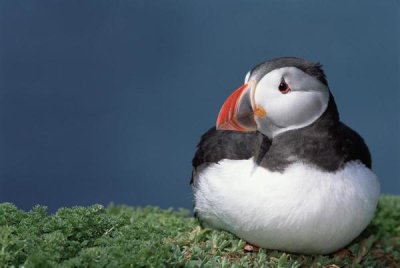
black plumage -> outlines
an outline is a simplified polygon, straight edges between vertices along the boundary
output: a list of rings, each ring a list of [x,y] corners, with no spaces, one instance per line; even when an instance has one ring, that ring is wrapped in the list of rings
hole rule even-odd
[[[258,82],[261,78],[271,71],[279,68],[288,67],[295,67],[310,75],[315,77],[325,85],[328,86],[328,84],[325,73],[322,69],[322,65],[319,63],[310,62],[300,58],[292,57],[281,57],[270,60],[266,61],[255,66],[250,72],[250,77]]]
[[[320,118],[310,125],[303,128],[287,131],[276,136],[273,140],[271,146],[259,165],[260,165],[272,171],[284,172],[287,166],[295,162],[301,162],[312,165],[324,171],[330,172],[334,172],[344,167],[347,162],[354,160],[360,160],[366,167],[371,168],[371,158],[368,148],[360,135],[338,120],[339,116],[333,96],[331,94],[327,109]]]
[[[213,127],[203,134],[199,143],[198,143],[196,152],[192,162],[194,172],[200,166],[204,164],[218,163],[220,160],[227,159],[239,160],[244,159],[248,159],[256,155],[260,162],[271,144],[269,139],[258,131],[254,132],[248,132],[244,133],[235,131],[217,130]],[[191,184],[195,183],[193,175],[192,177]]]

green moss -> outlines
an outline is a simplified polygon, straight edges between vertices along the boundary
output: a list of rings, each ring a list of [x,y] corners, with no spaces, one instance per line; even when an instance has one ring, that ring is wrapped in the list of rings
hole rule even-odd
[[[350,245],[342,256],[330,255],[325,256],[319,255],[311,256],[291,254],[269,250],[261,250],[257,253],[246,253],[243,249],[245,242],[226,232],[200,228],[195,220],[189,216],[189,211],[163,210],[151,207],[139,208],[110,205],[107,209],[101,206],[62,208],[53,215],[49,215],[45,207],[37,206],[27,213],[17,209],[13,204],[5,203],[0,205],[0,267],[129,267],[174,267],[178,266],[195,267],[301,267],[330,267],[334,264],[341,267],[377,267],[394,266],[400,261],[400,196],[383,196],[380,200],[376,217],[364,233]]]

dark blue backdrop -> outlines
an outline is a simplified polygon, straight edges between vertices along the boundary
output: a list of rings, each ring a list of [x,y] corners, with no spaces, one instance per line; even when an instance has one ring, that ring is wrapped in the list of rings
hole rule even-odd
[[[180,0],[166,1],[133,0],[121,1],[13,1],[1,1],[0,32],[0,82],[0,121],[0,202],[12,201],[25,210],[38,203],[47,204],[53,211],[56,207],[111,202],[144,205],[191,207],[190,177],[192,156],[200,135],[215,122],[218,111],[226,96],[243,82],[246,72],[255,64],[266,59],[286,55],[302,57],[323,63],[343,121],[363,135],[372,152],[374,169],[380,178],[383,192],[400,194],[400,75],[400,25],[398,1],[245,1]]]

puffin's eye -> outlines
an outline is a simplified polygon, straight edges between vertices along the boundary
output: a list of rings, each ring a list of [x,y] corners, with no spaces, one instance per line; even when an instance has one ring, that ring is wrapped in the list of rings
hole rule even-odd
[[[290,90],[290,88],[283,78],[282,78],[281,82],[278,88],[281,93],[284,94],[288,93]]]

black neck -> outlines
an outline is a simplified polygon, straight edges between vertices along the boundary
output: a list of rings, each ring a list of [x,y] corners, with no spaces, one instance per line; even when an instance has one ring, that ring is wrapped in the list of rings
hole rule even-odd
[[[272,171],[283,171],[289,165],[297,161],[313,164],[326,171],[332,171],[337,169],[342,163],[340,155],[337,151],[339,147],[337,144],[338,139],[337,134],[338,125],[340,124],[338,111],[333,96],[330,94],[328,106],[322,116],[309,126],[303,128],[287,131],[276,136],[273,140],[269,149],[259,161],[259,164],[267,168]]]

